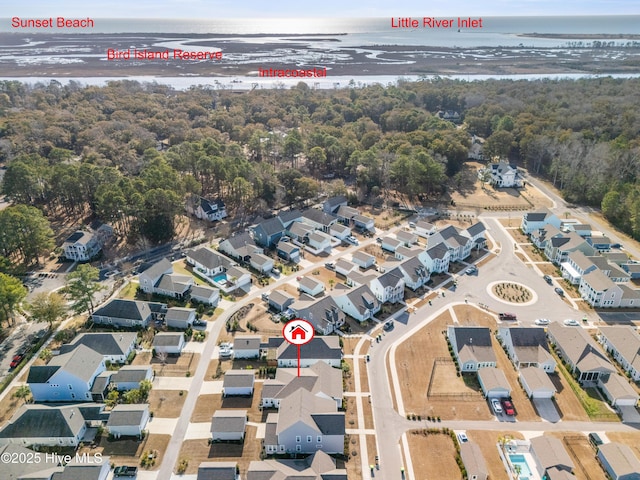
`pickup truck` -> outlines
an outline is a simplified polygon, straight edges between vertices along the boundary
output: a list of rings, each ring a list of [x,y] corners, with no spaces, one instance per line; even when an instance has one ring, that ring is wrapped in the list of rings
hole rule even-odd
[[[114,476],[117,477],[135,477],[137,474],[137,467],[133,466],[118,466],[120,467],[115,467],[114,472]]]

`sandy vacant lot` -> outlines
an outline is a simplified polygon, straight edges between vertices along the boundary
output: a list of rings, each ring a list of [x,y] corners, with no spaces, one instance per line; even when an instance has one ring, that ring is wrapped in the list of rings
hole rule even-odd
[[[461,477],[461,473],[455,459],[456,455],[456,451],[453,440],[449,434],[440,433],[434,434],[425,434],[426,430],[421,430],[417,431],[412,431],[407,434],[408,443],[415,477],[424,480],[459,480]]]
[[[572,459],[576,467],[574,472],[577,480],[606,480],[607,477],[596,458],[596,451],[589,442],[587,436],[576,432],[550,432],[548,435],[561,439],[564,447]]]
[[[148,402],[150,405],[150,410],[156,418],[176,418],[180,416],[186,397],[186,392],[180,395],[181,391],[171,390],[158,390],[152,389],[148,397]]]

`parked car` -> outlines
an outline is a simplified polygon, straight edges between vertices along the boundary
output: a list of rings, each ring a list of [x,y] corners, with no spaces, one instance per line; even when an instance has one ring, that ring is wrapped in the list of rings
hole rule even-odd
[[[458,434],[458,438],[460,442],[460,443],[464,443],[468,442],[468,438],[466,434],[464,433],[460,433]]]
[[[503,412],[503,410],[499,400],[498,399],[494,399],[490,401],[493,409],[496,414],[499,414]]]
[[[538,319],[536,319],[534,323],[537,325],[549,325],[550,321],[548,319],[540,318]]]
[[[555,288],[554,289],[555,293],[562,297],[564,296],[564,292],[561,288],[557,287]]]
[[[554,282],[553,281],[552,277],[548,275],[544,275],[543,279],[550,285]]]
[[[119,466],[114,468],[114,476],[117,477],[135,477],[137,474],[137,467],[133,466]]]
[[[10,364],[10,368],[16,368],[24,358],[26,354],[22,353],[17,353],[13,358]]]
[[[499,313],[499,319],[502,320],[517,320],[517,316],[515,314],[511,313]]]
[[[382,239],[383,238],[379,237],[377,239],[376,237],[376,242],[378,243],[382,243]]]
[[[205,320],[197,319],[193,321],[193,327],[206,327],[207,325],[207,321]]]
[[[615,243],[611,245],[611,248],[618,249],[622,249],[622,245],[618,243]]]
[[[465,273],[468,275],[472,275],[477,273],[477,267],[473,266],[471,266],[465,270]]]
[[[589,433],[588,437],[590,442],[596,449],[601,445],[604,443],[597,433],[593,433]]]
[[[358,242],[357,238],[352,235],[350,235],[345,238],[345,240],[348,242],[354,245],[359,245],[359,240]]]
[[[389,331],[393,329],[394,328],[394,324],[393,320],[389,320],[383,325],[383,329],[386,331]]]
[[[515,414],[515,410],[513,405],[511,401],[507,399],[503,399],[501,403],[505,413],[510,416],[514,416]]]
[[[329,269],[330,270],[334,270],[335,268],[335,264],[332,262],[328,262],[326,263],[325,264],[325,268]]]
[[[577,320],[573,319],[568,319],[564,320],[564,325],[567,326],[579,326],[580,324]]]

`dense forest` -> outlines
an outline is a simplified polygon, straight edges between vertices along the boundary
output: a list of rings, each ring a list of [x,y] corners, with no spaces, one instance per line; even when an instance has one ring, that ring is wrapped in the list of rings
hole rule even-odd
[[[333,90],[315,90],[302,83],[291,89],[257,90],[241,93],[198,86],[181,92],[164,85],[119,81],[100,87],[52,82],[31,86],[11,81],[0,82],[0,163],[6,166],[2,190],[12,202],[37,208],[46,215],[90,215],[113,224],[118,233],[133,239],[142,236],[157,242],[172,238],[175,216],[183,210],[185,200],[193,193],[210,197],[221,196],[233,213],[266,212],[271,207],[312,199],[330,182],[329,194],[346,192],[345,182],[355,193],[354,200],[378,202],[392,189],[427,200],[436,200],[466,160],[472,134],[486,138],[484,157],[504,157],[553,182],[571,202],[601,206],[605,215],[620,227],[640,239],[640,191],[636,181],[640,172],[640,95],[640,80],[604,78],[565,80],[463,82],[438,78],[420,82],[401,82],[396,86],[356,86]],[[25,252],[0,234],[0,254],[12,261],[31,261],[42,252]],[[440,119],[436,112],[444,110],[459,111],[463,122],[460,126]]]

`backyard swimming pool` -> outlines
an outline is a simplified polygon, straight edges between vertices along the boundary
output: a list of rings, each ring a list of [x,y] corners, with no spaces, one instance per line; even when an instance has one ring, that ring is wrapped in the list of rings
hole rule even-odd
[[[520,467],[519,478],[521,480],[528,480],[532,476],[532,472],[524,456],[525,455],[514,454],[510,454],[509,457],[510,462],[513,466],[517,473],[518,470],[516,466]]]
[[[217,275],[212,279],[217,283],[219,283],[223,284],[227,282],[227,277],[226,273],[222,273]]]

